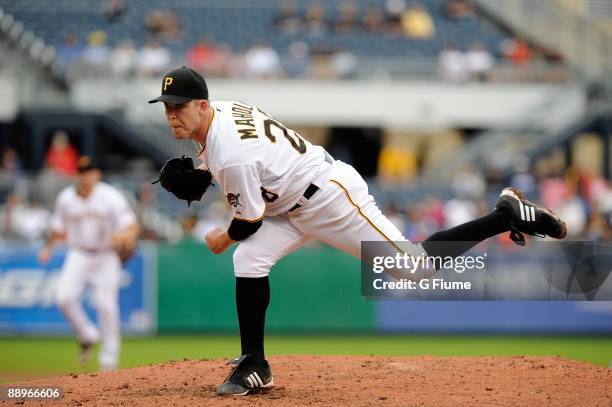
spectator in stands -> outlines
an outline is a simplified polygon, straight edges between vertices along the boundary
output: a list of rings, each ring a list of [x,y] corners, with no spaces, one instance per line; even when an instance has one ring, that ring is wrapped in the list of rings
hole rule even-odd
[[[387,184],[402,184],[411,180],[415,177],[417,170],[417,159],[412,149],[402,145],[396,145],[386,144],[380,151],[378,159],[378,175],[381,181]]]
[[[22,215],[21,219],[18,219],[20,232],[21,236],[28,241],[32,241],[42,239],[45,235],[50,221],[51,213],[48,209],[44,207],[40,201],[32,199],[30,203],[25,207],[26,211]]]
[[[551,208],[557,213],[560,218],[562,216],[567,225],[568,237],[579,237],[586,227],[588,219],[583,200],[579,197],[574,188],[569,188],[562,204],[556,208]]]
[[[223,75],[230,78],[239,77],[244,77],[246,69],[245,54],[246,50],[245,52],[231,52],[227,55],[227,59],[224,65],[224,70]]]
[[[468,19],[475,17],[473,5],[469,1],[463,0],[448,0],[444,3],[442,12],[447,18],[455,20]]]
[[[414,2],[411,7],[407,8],[401,15],[401,24],[403,31],[408,37],[420,39],[426,39],[430,38],[435,34],[435,30],[432,18],[424,7],[419,2]]]
[[[65,176],[49,167],[46,160],[37,178],[33,180],[34,189],[36,192],[38,197],[44,202],[52,202],[56,199],[58,194],[65,188],[72,184],[73,176]]]
[[[319,79],[327,79],[334,78],[334,74],[331,70],[329,62],[332,55],[336,52],[335,48],[324,42],[316,42],[311,51],[311,61],[308,73],[309,77]]]
[[[333,30],[337,33],[344,34],[348,34],[352,33],[361,29],[359,25],[358,14],[358,9],[356,5],[353,1],[348,0],[344,0],[339,4],[339,8],[338,15],[334,22],[332,26]]]
[[[501,53],[506,59],[517,65],[525,65],[529,63],[531,59],[531,51],[528,44],[525,41],[518,37],[503,40],[500,45]]]
[[[181,229],[180,225],[161,212],[156,198],[154,187],[148,182],[143,182],[140,186],[137,204],[135,207],[135,211],[141,226],[140,235],[140,239],[153,240],[157,240],[178,241],[181,237]]]
[[[161,33],[163,29],[164,11],[156,9],[148,12],[145,18],[145,27],[148,33],[152,37],[157,38]]]
[[[438,67],[441,78],[447,81],[456,82],[462,82],[466,80],[468,76],[467,63],[464,54],[458,50],[454,44],[448,43],[440,53],[438,57]]]
[[[20,237],[17,229],[19,225],[15,223],[19,220],[19,213],[24,211],[20,196],[13,192],[7,199],[0,209],[0,230],[4,239],[15,239]]]
[[[464,197],[476,200],[484,197],[486,190],[486,184],[483,176],[475,167],[471,166],[466,169],[456,174],[453,179],[452,184],[452,188],[457,196]]]
[[[592,174],[587,171],[583,171],[582,175],[581,186],[582,193],[589,206],[599,208],[604,213],[612,212],[612,184],[600,174]]]
[[[484,48],[480,42],[474,42],[466,53],[465,56],[465,60],[468,73],[471,79],[477,81],[487,81],[489,78],[489,74],[494,65],[494,57]]]
[[[321,36],[325,34],[328,30],[328,21],[326,20],[325,11],[324,7],[320,4],[316,3],[312,3],[308,5],[305,16],[305,23],[306,31],[309,35],[314,36]]]
[[[79,155],[77,149],[71,145],[68,135],[65,130],[58,130],[53,134],[50,147],[47,152],[45,161],[48,168],[56,174],[63,176],[71,176],[76,174]]]
[[[354,54],[348,49],[339,49],[332,54],[329,60],[329,64],[332,76],[338,79],[342,79],[351,78],[355,73],[357,66],[357,60]]]
[[[115,22],[119,20],[124,14],[126,10],[125,4],[123,0],[107,0],[104,10],[104,14],[106,18],[109,22]]]
[[[88,37],[88,46],[84,49],[82,59],[85,66],[86,73],[95,76],[104,75],[108,73],[107,69],[110,55],[110,48],[106,45],[107,35],[104,31],[98,30],[90,33]]]
[[[20,181],[22,174],[22,167],[16,152],[11,147],[5,149],[2,153],[0,165],[0,202],[4,201],[15,187],[16,184]]]
[[[513,168],[514,174],[511,176],[509,185],[521,189],[528,198],[532,200],[537,200],[537,183],[532,171],[529,158],[523,155],[516,157]]]
[[[205,73],[209,76],[224,76],[226,69],[226,65],[231,55],[231,50],[226,44],[222,44],[218,47],[214,45],[213,41],[208,37],[202,37],[198,42],[187,51],[186,60],[187,58],[188,65],[198,71]]]
[[[505,178],[499,163],[495,162],[492,160],[487,163],[484,169],[484,174],[485,180],[489,190],[494,191],[500,191],[508,185],[506,178]]]
[[[192,210],[188,210],[182,215],[180,219],[180,223],[182,234],[181,243],[189,242],[196,242],[194,231],[196,225],[198,220],[197,216]]]
[[[563,170],[561,165],[557,163],[549,161],[543,171],[543,176],[539,183],[539,188],[540,202],[546,207],[554,210],[561,206],[566,196],[569,196],[568,186],[563,177]]]
[[[407,220],[406,225],[403,231],[406,238],[413,241],[421,241],[427,238],[431,234],[425,214],[423,209],[423,205],[419,202],[413,202],[406,209],[406,214]]]
[[[166,71],[171,61],[171,57],[169,51],[155,40],[149,40],[140,51],[138,57],[138,68],[141,73],[147,76],[157,76]]]
[[[446,221],[443,202],[434,196],[430,194],[423,202],[424,212],[429,224],[428,235],[441,228],[442,228]]]
[[[222,77],[229,76],[228,68],[233,58],[233,54],[230,46],[225,43],[220,43],[215,49],[215,51],[209,60],[205,63],[204,68],[205,72],[212,76],[218,76]]]
[[[179,42],[182,37],[179,15],[176,12],[170,11],[165,13],[163,18],[162,23],[161,39],[165,42],[170,43]]]
[[[7,177],[14,180],[20,177],[22,170],[22,166],[18,156],[14,149],[9,147],[4,150],[2,154],[2,160],[0,169],[3,177]]]
[[[148,222],[152,216],[150,216],[146,213],[150,211],[156,212],[155,208],[157,207],[155,191],[148,182],[144,182],[139,187],[137,203],[135,207],[135,212],[141,226],[139,239],[148,240],[158,240],[159,236],[154,224],[146,222],[144,218],[148,216]]]
[[[210,38],[205,36],[200,38],[197,43],[190,47],[187,51],[186,59],[189,66],[196,70],[204,72],[204,67],[207,61],[215,51],[215,48]]]
[[[58,57],[63,66],[67,69],[72,65],[80,61],[82,57],[83,51],[83,47],[79,43],[78,37],[73,33],[69,33],[64,39],[63,45],[59,47],[58,52]]]
[[[112,51],[110,61],[110,66],[114,76],[123,77],[130,77],[134,72],[136,64],[136,51],[131,41],[129,40],[124,40],[118,44],[116,48]]]
[[[369,33],[376,34],[381,33],[386,31],[385,19],[382,11],[379,7],[373,6],[367,9],[364,15],[362,25],[365,31]]]
[[[166,42],[175,42],[181,39],[180,23],[179,16],[174,12],[170,11],[156,10],[149,11],[145,19],[145,28],[151,37]]]
[[[406,9],[406,4],[405,0],[386,0],[385,5],[385,10],[387,22],[390,31],[398,34],[402,32],[401,21],[402,15]]]
[[[548,167],[544,169],[545,175],[540,182],[540,195],[542,204],[556,212],[560,217],[562,216],[567,225],[568,235],[574,238],[579,237],[585,228],[588,220],[587,212],[588,204],[587,200],[581,195],[580,178],[578,171],[571,167],[564,170],[563,166],[559,161],[548,161]]]
[[[594,205],[588,217],[587,224],[581,238],[585,240],[592,241],[598,241],[605,240],[607,233],[608,223],[605,215],[600,209],[598,205]]]
[[[298,13],[295,1],[285,0],[281,5],[278,14],[274,19],[274,28],[279,34],[290,35],[298,34],[302,29],[304,22]]]
[[[290,77],[297,78],[305,76],[308,71],[310,62],[310,51],[308,45],[302,41],[294,41],[289,45],[288,60],[286,66],[287,73]]]
[[[444,205],[444,211],[446,223],[445,227],[448,228],[453,227],[466,222],[476,217],[478,213],[477,206],[474,201],[468,198],[459,191],[455,192],[455,197],[447,201]]]
[[[0,210],[0,230],[5,238],[23,239],[30,241],[42,238],[47,228],[51,213],[38,202],[34,202],[30,205],[24,202],[18,194],[14,193],[8,197],[7,201]]]
[[[279,76],[281,72],[280,58],[277,52],[267,43],[267,42],[263,41],[260,41],[248,50],[245,55],[245,63],[247,76],[259,78],[267,78]]]

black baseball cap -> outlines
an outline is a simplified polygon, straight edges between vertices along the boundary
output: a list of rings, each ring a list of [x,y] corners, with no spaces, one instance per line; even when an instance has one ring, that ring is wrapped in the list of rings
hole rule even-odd
[[[77,168],[78,173],[82,173],[93,170],[99,169],[99,166],[97,165],[96,164],[92,158],[86,155],[84,155],[80,157],[78,161]]]
[[[208,99],[208,89],[204,78],[196,71],[183,65],[182,67],[171,70],[164,75],[162,81],[162,94],[158,97],[149,101],[149,103],[164,102],[175,104],[182,104],[190,100],[197,99]]]

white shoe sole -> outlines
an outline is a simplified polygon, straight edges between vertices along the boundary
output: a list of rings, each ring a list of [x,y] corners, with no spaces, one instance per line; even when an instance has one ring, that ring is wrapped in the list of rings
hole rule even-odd
[[[236,393],[219,395],[217,395],[221,397],[226,396],[244,396],[248,395],[253,392],[255,392],[260,389],[270,388],[273,387],[274,383],[273,377],[269,382],[261,386],[256,387],[247,389],[247,390],[241,393]]]

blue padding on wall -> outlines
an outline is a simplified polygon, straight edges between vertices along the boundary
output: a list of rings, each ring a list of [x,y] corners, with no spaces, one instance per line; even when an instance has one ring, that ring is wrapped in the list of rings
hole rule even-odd
[[[466,332],[479,333],[483,332],[500,333],[596,333],[607,334],[612,333],[612,302],[538,302],[530,301],[446,302],[402,301],[379,301],[376,306],[376,326],[379,331],[388,332]]]

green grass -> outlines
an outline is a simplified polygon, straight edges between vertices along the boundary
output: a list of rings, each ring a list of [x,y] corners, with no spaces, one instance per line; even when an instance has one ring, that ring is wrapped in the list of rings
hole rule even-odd
[[[268,354],[343,354],[463,356],[480,355],[554,355],[581,360],[607,367],[612,359],[612,341],[610,337],[566,336],[504,336],[406,335],[268,335],[266,345]],[[10,381],[24,378],[76,372],[88,372],[98,370],[95,360],[85,367],[79,365],[76,360],[78,348],[74,338],[51,338],[9,337],[0,339],[0,381]],[[124,338],[122,344],[121,367],[129,367],[185,358],[197,359],[204,358],[228,358],[236,356],[239,351],[239,341],[237,335],[201,335],[164,336],[136,338]]]

